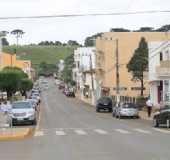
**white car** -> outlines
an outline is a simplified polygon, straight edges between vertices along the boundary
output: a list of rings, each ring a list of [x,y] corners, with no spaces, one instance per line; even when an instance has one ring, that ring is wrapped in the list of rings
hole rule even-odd
[[[35,108],[33,108],[32,104],[28,101],[19,101],[12,103],[11,116],[12,120],[12,124],[14,124],[22,122],[30,122],[34,125],[36,125],[37,121],[37,118]]]

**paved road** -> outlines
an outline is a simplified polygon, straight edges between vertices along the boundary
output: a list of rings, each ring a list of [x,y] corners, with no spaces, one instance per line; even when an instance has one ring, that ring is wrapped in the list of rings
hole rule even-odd
[[[0,159],[5,160],[56,160],[124,160],[122,159],[131,160],[170,160],[170,144],[169,140],[170,136],[170,131],[162,129],[155,130],[155,129],[151,127],[151,123],[141,120],[118,120],[113,118],[110,113],[96,113],[94,108],[81,102],[81,101],[75,99],[67,98],[58,91],[52,80],[49,80],[49,89],[43,92],[42,95],[41,117],[34,136],[24,141],[0,142]]]

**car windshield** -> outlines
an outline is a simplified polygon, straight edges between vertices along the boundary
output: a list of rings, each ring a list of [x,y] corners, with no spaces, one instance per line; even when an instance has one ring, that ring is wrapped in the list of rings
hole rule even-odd
[[[15,102],[17,103],[13,103],[12,106],[13,109],[20,109],[31,108],[31,106],[29,102]]]
[[[136,105],[131,103],[127,103],[125,104],[124,104],[120,107],[125,108],[136,108]]]
[[[170,110],[170,105],[166,105],[161,109],[164,110]]]
[[[112,100],[108,97],[103,97],[99,99],[99,103],[107,103],[111,101]]]

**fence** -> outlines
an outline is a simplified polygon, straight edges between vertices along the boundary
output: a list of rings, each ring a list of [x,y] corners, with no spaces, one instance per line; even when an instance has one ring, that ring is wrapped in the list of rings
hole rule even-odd
[[[134,97],[124,96],[120,96],[120,102],[124,103],[125,102],[129,103],[133,103],[137,105],[139,108],[143,108],[144,107],[146,103],[147,97]],[[113,103],[116,103],[116,96],[112,96]]]

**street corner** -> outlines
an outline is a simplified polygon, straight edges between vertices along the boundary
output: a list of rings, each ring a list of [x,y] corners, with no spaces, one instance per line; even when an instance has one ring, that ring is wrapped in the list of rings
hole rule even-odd
[[[0,141],[4,141],[15,140],[22,140],[29,137],[29,136],[33,135],[34,131],[34,128],[19,128],[21,129],[17,128],[11,128],[13,129],[7,128],[5,128],[1,130],[0,135]]]

